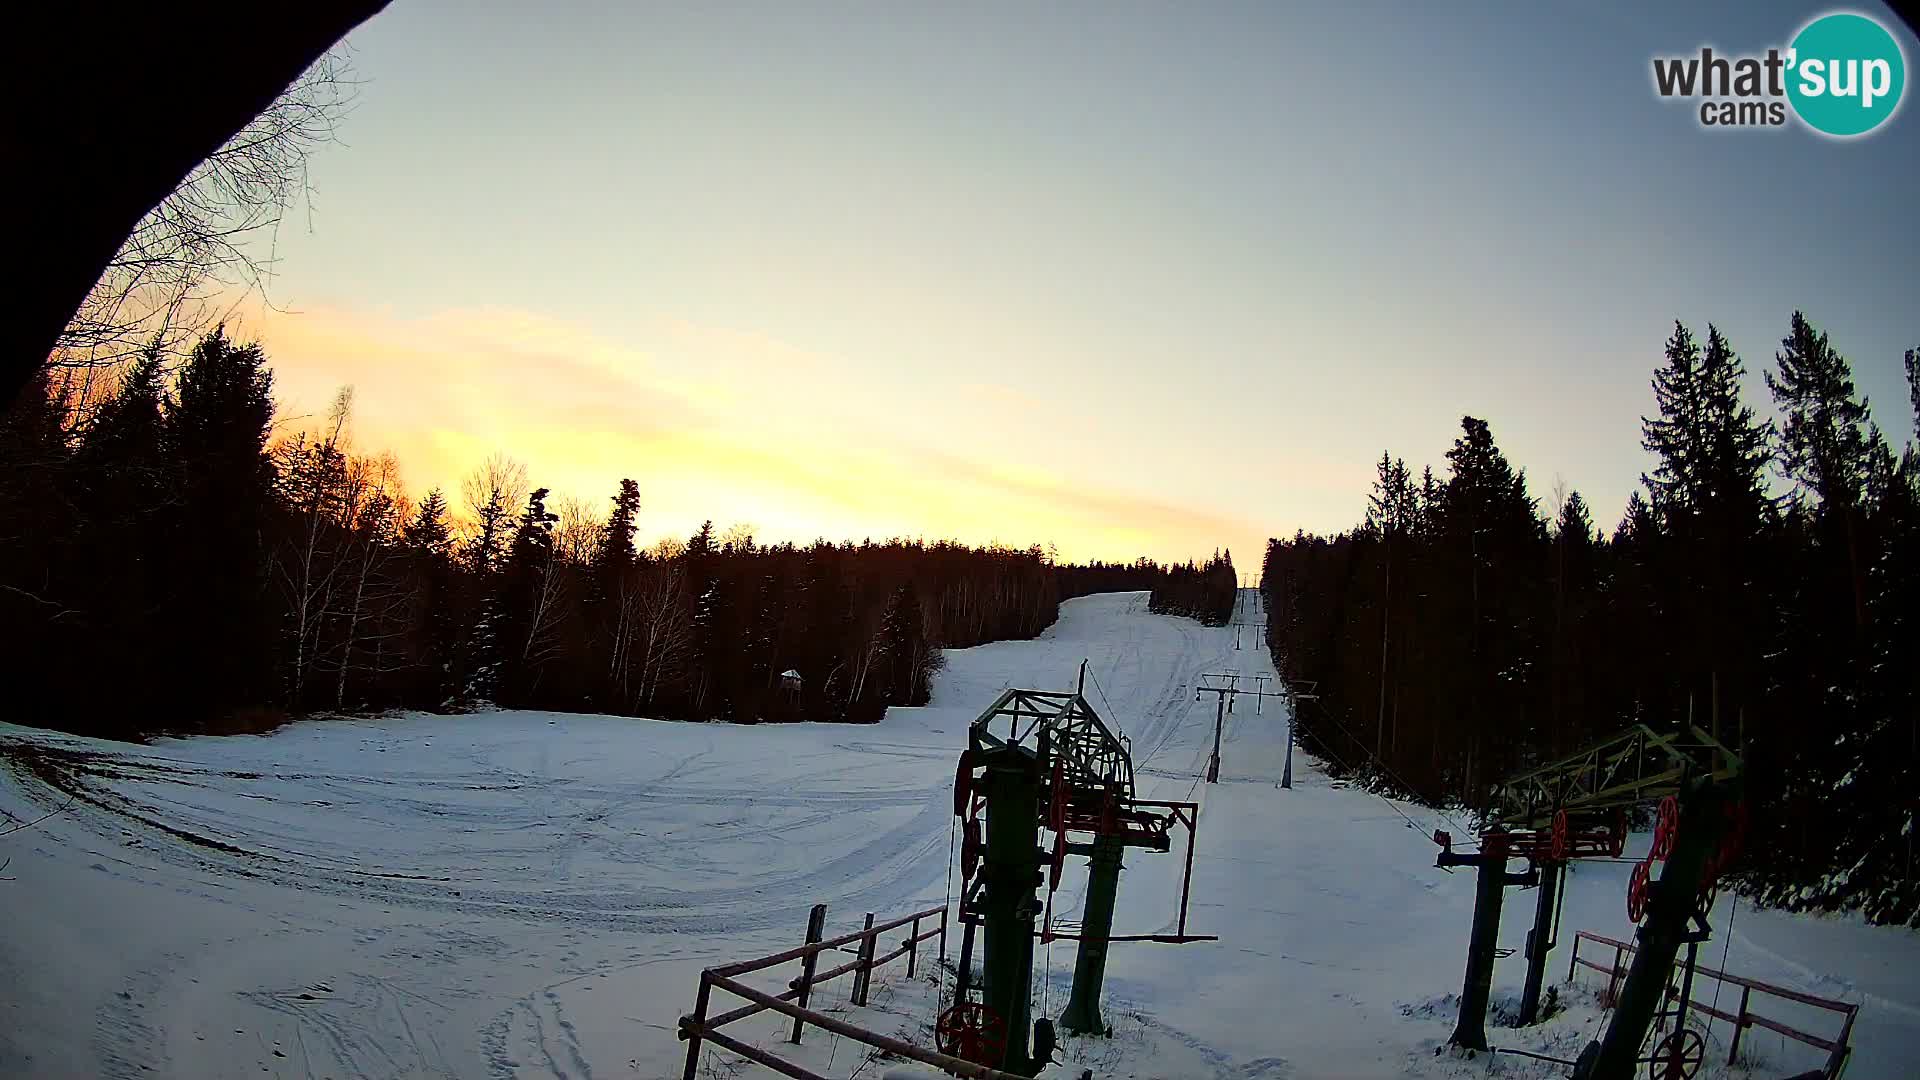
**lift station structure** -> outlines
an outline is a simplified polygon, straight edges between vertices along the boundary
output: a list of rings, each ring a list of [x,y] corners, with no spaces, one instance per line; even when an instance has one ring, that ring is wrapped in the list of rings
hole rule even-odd
[[[1031,986],[1035,942],[1059,938],[1079,941],[1071,993],[1058,1025],[1069,1033],[1104,1034],[1100,997],[1108,946],[1119,941],[1191,942],[1216,938],[1185,932],[1198,804],[1138,799],[1130,750],[1079,692],[1006,689],[974,722],[957,768],[953,811],[961,820],[961,946],[954,1000],[940,1015],[935,1032],[942,1052],[1009,1072],[1032,1075],[1052,1057],[1053,1021],[1032,1016]],[[1123,853],[1128,847],[1168,853],[1178,826],[1188,833],[1176,933],[1114,936],[1111,925]],[[1053,932],[1051,903],[1069,855],[1087,857],[1090,874],[1078,933]],[[978,934],[983,955],[982,978],[974,985],[973,956]]]
[[[1644,1063],[1659,1080],[1680,1080],[1693,1076],[1705,1054],[1700,1037],[1684,1025],[1698,945],[1712,933],[1707,922],[1718,878],[1736,859],[1746,831],[1739,756],[1691,722],[1678,732],[1661,733],[1639,724],[1568,757],[1510,777],[1495,787],[1477,853],[1455,853],[1450,835],[1437,831],[1440,867],[1475,866],[1479,876],[1459,1020],[1450,1042],[1469,1049],[1486,1050],[1485,1014],[1491,986],[1504,888],[1514,884],[1538,886],[1535,920],[1526,942],[1527,971],[1518,1021],[1524,1025],[1536,1020],[1547,957],[1555,942],[1559,887],[1569,859],[1622,856],[1630,808],[1658,800],[1653,847],[1631,876],[1626,906],[1637,925],[1638,949],[1604,1037],[1590,1045],[1575,1064],[1575,1080],[1626,1080]],[[1639,1051],[1668,991],[1680,944],[1689,948],[1673,1015],[1673,1029],[1646,1058]],[[1508,872],[1510,858],[1526,858],[1526,872]],[[1655,861],[1665,863],[1658,879],[1651,877]]]

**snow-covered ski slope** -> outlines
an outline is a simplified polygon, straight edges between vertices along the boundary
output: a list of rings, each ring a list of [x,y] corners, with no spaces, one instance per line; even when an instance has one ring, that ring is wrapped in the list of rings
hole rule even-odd
[[[1069,1042],[1070,1076],[1285,1077],[1479,1076],[1489,1064],[1433,1053],[1450,1031],[1472,902],[1472,876],[1435,870],[1429,833],[1441,817],[1333,784],[1302,757],[1292,792],[1279,790],[1286,712],[1243,698],[1227,721],[1222,784],[1196,784],[1212,737],[1213,698],[1194,700],[1199,673],[1272,671],[1253,636],[1148,614],[1138,593],[1073,600],[1041,639],[952,652],[928,708],[893,710],[880,726],[720,726],[536,713],[304,722],[270,735],[109,745],[10,726],[0,808],[19,822],[65,810],[1,841],[0,1076],[678,1077],[674,1019],[690,1006],[699,968],[797,943],[811,903],[828,903],[830,930],[940,902],[948,889],[953,764],[971,719],[1004,687],[1070,688],[1080,659],[1090,659],[1089,698],[1132,740],[1144,796],[1203,801],[1190,930],[1221,935],[1219,943],[1115,945],[1105,1005],[1116,1038]],[[1760,978],[1864,1003],[1850,1080],[1920,1076],[1920,943],[1911,932],[1754,911],[1723,896],[1705,961]],[[1581,864],[1572,876],[1552,979],[1562,981],[1573,929],[1626,937],[1625,864]],[[1174,854],[1128,853],[1115,932],[1159,932],[1174,923],[1180,863]],[[1493,1042],[1571,1057],[1602,1021],[1588,990],[1564,990],[1573,1007],[1529,1032],[1494,1026]],[[933,989],[892,971],[863,1023],[912,1031],[931,1020]],[[1072,972],[1071,943],[1041,949],[1035,999],[1057,1014]],[[1819,1056],[1754,1030],[1755,1076],[1783,1075]],[[851,1048],[815,1036],[805,1049],[813,1066],[850,1076],[861,1062]],[[1509,891],[1502,945],[1520,947],[1532,913],[1532,893]],[[1055,917],[1077,920],[1085,864],[1069,865]],[[1524,964],[1518,952],[1499,963],[1495,1004],[1516,996]],[[1491,1070],[1501,1076],[1555,1076],[1553,1066],[1504,1057]],[[771,1043],[778,1025],[768,1015],[740,1024],[743,1036]],[[1779,1009],[1775,1018],[1813,1026],[1810,1015]],[[830,1008],[844,1005],[845,982],[826,995]],[[724,1054],[708,1074],[734,1075]]]

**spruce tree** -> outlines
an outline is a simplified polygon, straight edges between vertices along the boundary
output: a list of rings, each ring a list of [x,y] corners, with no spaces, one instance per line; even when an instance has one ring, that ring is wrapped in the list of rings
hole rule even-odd
[[[402,539],[407,546],[423,554],[444,559],[451,554],[452,539],[447,520],[447,502],[440,488],[436,487],[429,491],[416,508],[414,514],[405,526]]]
[[[1699,470],[1704,451],[1701,442],[1704,409],[1702,399],[1700,350],[1689,329],[1676,320],[1673,333],[1666,342],[1663,366],[1655,371],[1653,382],[1658,418],[1642,417],[1642,446],[1658,458],[1654,472],[1641,476],[1655,511],[1665,518],[1690,515],[1699,503]]]
[[[195,710],[180,718],[194,723],[233,706],[267,702],[275,628],[267,584],[268,554],[264,541],[273,495],[273,469],[265,450],[274,411],[271,374],[258,345],[237,345],[219,327],[198,343],[181,368],[162,429],[162,445],[182,479],[179,499],[168,507],[169,572],[177,575],[182,592],[164,620],[173,627],[170,688],[183,706]]]
[[[638,485],[633,479],[621,479],[618,493],[613,498],[614,507],[603,533],[601,546],[595,557],[594,568],[595,576],[605,583],[633,564],[637,557],[634,542],[640,499]]]
[[[1869,411],[1867,398],[1857,397],[1848,362],[1831,345],[1827,334],[1814,328],[1797,310],[1776,357],[1777,369],[1766,373],[1766,383],[1782,416],[1780,459],[1786,476],[1819,501],[1827,512],[1841,512],[1856,504],[1867,472]]]

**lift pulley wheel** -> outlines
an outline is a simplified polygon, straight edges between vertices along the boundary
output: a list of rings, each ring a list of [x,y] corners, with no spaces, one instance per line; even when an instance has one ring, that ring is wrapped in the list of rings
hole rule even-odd
[[[1628,824],[1625,809],[1621,807],[1616,816],[1616,820],[1609,838],[1610,843],[1609,850],[1611,857],[1617,858],[1621,857],[1624,851],[1626,837],[1628,830]]]
[[[962,1001],[948,1008],[937,1018],[936,1033],[938,1045],[942,1053],[988,1067],[998,1067],[1004,1058],[1005,1046],[1005,1021],[998,1013],[980,1002]]]
[[[976,816],[965,820],[961,849],[961,866],[963,873],[963,880],[971,880],[977,871],[983,850],[979,820]]]
[[[1650,858],[1664,860],[1669,856],[1676,841],[1679,812],[1677,799],[1669,794],[1660,801],[1650,856]]]
[[[1559,810],[1552,820],[1550,854],[1553,861],[1564,861],[1567,855],[1568,839],[1568,823],[1566,810]]]
[[[1652,1057],[1648,1059],[1648,1073],[1651,1080],[1690,1080],[1699,1070],[1705,1058],[1704,1038],[1692,1028],[1681,1028],[1669,1034],[1657,1044]]]
[[[1650,863],[1645,861],[1635,864],[1630,879],[1627,894],[1627,908],[1630,920],[1637,925],[1643,917],[1649,887]]]

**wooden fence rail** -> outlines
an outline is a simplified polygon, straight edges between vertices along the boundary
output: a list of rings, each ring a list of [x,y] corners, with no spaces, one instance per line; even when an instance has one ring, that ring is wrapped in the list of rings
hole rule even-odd
[[[718,1032],[724,1025],[770,1010],[793,1018],[789,1043],[800,1044],[804,1026],[809,1024],[899,1056],[927,1064],[973,1080],[1025,1080],[1017,1076],[912,1045],[807,1008],[812,989],[846,974],[853,974],[852,1005],[866,1006],[873,970],[905,956],[909,978],[916,973],[919,944],[938,938],[939,960],[945,962],[947,939],[947,909],[944,904],[875,924],[873,913],[867,913],[862,930],[822,940],[826,905],[815,905],[810,915],[805,945],[763,957],[704,969],[692,1013],[679,1018],[678,1037],[689,1043],[683,1080],[694,1080],[703,1041],[799,1080],[827,1079],[774,1053]],[[782,994],[771,994],[739,982],[737,977],[798,960],[802,969]],[[815,971],[819,954],[858,942],[854,959],[824,972]],[[710,998],[715,987],[746,1001],[745,1005],[709,1017]],[[884,955],[876,955],[880,935],[908,926],[898,946]],[[935,920],[935,925],[922,931],[923,922]]]
[[[1742,1036],[1748,1027],[1761,1027],[1826,1052],[1828,1057],[1823,1073],[1827,1080],[1836,1080],[1850,1055],[1850,1036],[1860,1005],[1818,996],[1705,967],[1695,967],[1696,975],[1741,988],[1739,1005],[1732,1014],[1691,999],[1686,1005],[1690,1012],[1697,1011],[1734,1025],[1728,1060],[1730,1066],[1737,1057]],[[1636,945],[1586,931],[1577,931],[1569,964],[1568,982],[1572,981],[1579,966],[1606,974],[1609,980],[1601,998],[1602,1008],[1611,1008],[1627,972],[1626,960],[1636,949]],[[1843,1017],[1838,1034],[1830,1039],[1800,1030],[1771,1018],[1751,1012],[1753,993],[1840,1013]],[[1611,965],[1580,956],[1581,941],[1614,949]]]

